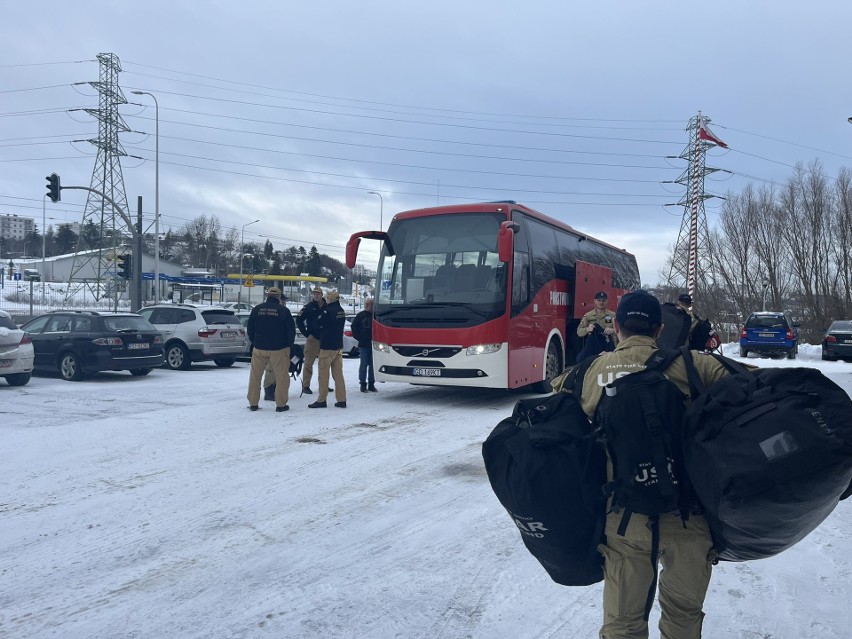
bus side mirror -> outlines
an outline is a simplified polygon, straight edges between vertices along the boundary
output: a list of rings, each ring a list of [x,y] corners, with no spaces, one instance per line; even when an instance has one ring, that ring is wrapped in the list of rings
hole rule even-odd
[[[347,268],[352,269],[356,264],[358,251],[361,239],[360,236],[354,235],[347,241],[346,248],[346,264]]]
[[[365,231],[352,234],[346,245],[346,267],[352,269],[356,265],[358,251],[361,239],[371,239],[384,242],[384,248],[388,255],[394,255],[394,251],[387,233],[379,231]]]
[[[511,261],[513,253],[513,241],[514,233],[520,231],[520,227],[516,222],[506,221],[501,224],[498,234],[498,258],[500,262],[507,263]]]

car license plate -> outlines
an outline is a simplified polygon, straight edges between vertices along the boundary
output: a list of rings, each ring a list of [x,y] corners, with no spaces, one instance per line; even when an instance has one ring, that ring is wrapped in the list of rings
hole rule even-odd
[[[148,349],[150,344],[146,343],[131,343],[129,344],[128,345],[128,349],[135,350]]]
[[[441,369],[437,368],[413,368],[413,376],[437,377],[441,377]]]
[[[758,335],[759,337],[770,338],[775,337],[775,334],[773,333],[759,333]]]
[[[236,337],[237,334],[236,331],[222,331],[221,333],[221,337],[224,338],[231,338]]]
[[[841,341],[845,344],[852,344],[852,339],[846,339]]]

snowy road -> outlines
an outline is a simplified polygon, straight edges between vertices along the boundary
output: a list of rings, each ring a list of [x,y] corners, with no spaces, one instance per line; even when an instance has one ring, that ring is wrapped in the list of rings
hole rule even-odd
[[[190,372],[157,370],[144,379],[111,372],[76,384],[39,376],[20,389],[0,384],[0,433],[3,453],[0,465],[0,638],[228,638],[232,637],[369,638],[595,637],[600,619],[600,586],[570,589],[554,585],[523,547],[518,534],[490,490],[481,462],[480,443],[523,394],[379,384],[379,394],[357,393],[357,360],[345,360],[349,409],[307,410],[315,396],[299,398],[291,388],[291,411],[276,415],[268,401],[257,414],[245,410],[246,364],[227,369],[197,363]],[[755,639],[848,637],[852,618],[847,608],[852,566],[847,549],[852,511],[844,502],[822,527],[791,551],[770,560],[717,567],[708,597],[705,637]],[[806,359],[796,362],[753,360],[760,365],[817,365],[849,390],[851,365]]]

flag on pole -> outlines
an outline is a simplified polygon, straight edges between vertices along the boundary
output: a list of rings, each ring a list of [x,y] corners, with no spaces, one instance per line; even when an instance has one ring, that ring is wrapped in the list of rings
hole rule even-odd
[[[728,148],[728,145],[724,142],[710,130],[706,117],[701,117],[699,127],[699,139],[706,140],[714,143],[723,148]]]

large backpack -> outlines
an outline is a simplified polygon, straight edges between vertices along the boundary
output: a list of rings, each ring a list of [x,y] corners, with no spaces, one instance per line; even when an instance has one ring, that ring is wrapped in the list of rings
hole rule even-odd
[[[691,324],[691,317],[678,306],[670,302],[661,304],[661,313],[663,328],[662,333],[657,337],[656,342],[659,348],[665,351],[677,349],[686,344],[689,338],[689,332]]]
[[[682,418],[686,408],[686,395],[662,372],[680,355],[680,351],[655,351],[645,364],[645,369],[619,377],[605,387],[596,411],[594,420],[599,439],[606,448],[612,464],[613,479],[605,488],[605,492],[612,495],[614,506],[624,511],[620,531],[622,535],[632,513],[638,513],[652,517],[679,510],[685,519],[695,503],[688,485],[687,474],[683,464]]]
[[[482,454],[492,489],[520,532],[522,541],[556,583],[568,586],[589,585],[603,580],[603,558],[596,548],[604,541],[605,501],[600,489],[606,479],[606,461],[603,450],[593,441],[590,422],[573,395],[562,392],[545,397],[517,401],[511,416],[499,422],[482,445]],[[580,384],[589,362],[575,368],[572,383]]]
[[[716,335],[709,320],[699,318],[697,323],[690,336],[688,345],[689,349],[698,351],[711,350],[716,347],[719,343],[711,342],[710,339]]]
[[[696,494],[704,508],[721,560],[742,561],[772,556],[795,544],[816,528],[849,493],[852,479],[852,401],[846,392],[816,369],[799,367],[750,370],[735,361],[713,355],[733,373],[704,389],[693,367],[690,353],[684,354],[690,381],[700,393],[685,413],[685,463]]]

